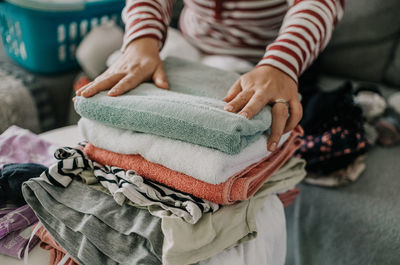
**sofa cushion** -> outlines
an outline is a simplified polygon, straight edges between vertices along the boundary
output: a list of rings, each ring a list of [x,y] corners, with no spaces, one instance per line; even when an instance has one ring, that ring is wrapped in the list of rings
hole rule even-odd
[[[396,0],[366,0],[362,1],[356,0],[347,0],[343,19],[338,24],[333,34],[332,39],[325,51],[321,54],[319,62],[324,72],[337,75],[344,75],[348,77],[366,80],[367,81],[383,81],[384,79],[389,82],[393,80],[393,74],[386,74],[386,72],[392,62],[393,53],[399,38],[400,28],[400,17],[397,12],[400,8],[400,1]],[[391,84],[400,84],[397,80]]]

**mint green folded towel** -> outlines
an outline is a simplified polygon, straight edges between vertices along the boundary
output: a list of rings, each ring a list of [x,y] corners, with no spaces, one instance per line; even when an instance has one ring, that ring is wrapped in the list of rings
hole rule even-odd
[[[113,127],[158,135],[208,147],[217,149],[230,154],[236,154],[253,141],[269,128],[271,124],[271,110],[268,105],[252,119],[248,120],[242,116],[222,110],[226,103],[222,101],[228,90],[239,77],[236,73],[228,72],[192,62],[170,57],[164,61],[165,70],[169,82],[170,90],[159,89],[153,83],[144,83],[124,95],[116,97],[109,97],[106,92],[102,92],[90,98],[77,97],[75,104],[75,109],[81,116]]]

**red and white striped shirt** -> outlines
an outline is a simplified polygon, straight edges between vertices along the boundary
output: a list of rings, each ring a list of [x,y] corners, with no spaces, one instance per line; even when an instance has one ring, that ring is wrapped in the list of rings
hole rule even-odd
[[[344,0],[184,0],[185,5],[180,18],[180,28],[185,38],[192,44],[205,53],[210,54],[230,55],[243,58],[255,62],[259,65],[271,65],[285,72],[296,81],[298,77],[314,60],[326,46],[330,39],[334,26],[343,14]],[[127,0],[122,16],[126,26],[123,48],[134,39],[145,36],[150,36],[158,39],[161,47],[166,38],[167,29],[169,24],[174,0]]]

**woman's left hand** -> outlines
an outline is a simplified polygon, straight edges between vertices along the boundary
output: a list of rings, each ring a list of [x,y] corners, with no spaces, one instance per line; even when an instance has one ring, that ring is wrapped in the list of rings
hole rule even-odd
[[[302,106],[298,97],[298,87],[295,81],[285,73],[278,69],[268,65],[263,65],[255,68],[251,71],[241,76],[231,88],[224,99],[228,103],[224,109],[231,112],[239,112],[238,114],[250,119],[254,116],[267,104],[273,104],[272,111],[272,118],[271,133],[268,140],[268,150],[272,152],[276,150],[278,144],[282,134],[292,130],[298,124],[302,117]],[[278,99],[282,99],[287,101],[288,105],[281,103],[273,103]]]

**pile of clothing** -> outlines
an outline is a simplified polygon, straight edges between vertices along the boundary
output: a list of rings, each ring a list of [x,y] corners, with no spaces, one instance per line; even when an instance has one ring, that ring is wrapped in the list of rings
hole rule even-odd
[[[361,83],[354,86],[352,82],[348,81],[342,83],[337,87],[328,91],[316,86],[317,80],[311,80],[308,85],[302,101],[304,111],[303,118],[300,123],[304,130],[303,144],[296,153],[296,157],[301,157],[307,161],[307,175],[304,181],[309,184],[327,187],[336,187],[345,185],[355,182],[366,169],[366,153],[371,146],[378,144],[385,146],[390,146],[400,143],[400,93],[393,93],[387,101],[377,85],[369,83]]]
[[[12,126],[3,133],[0,137],[0,254],[9,256],[20,259],[34,247],[39,241],[39,237],[30,238],[38,219],[33,211],[27,204],[23,197],[21,189],[22,183],[30,179],[39,177],[50,165],[55,163],[56,161],[52,155],[56,147],[48,142],[44,142],[35,135],[27,130]]]
[[[169,57],[164,63],[170,90],[162,90],[148,82],[119,97],[110,97],[104,92],[90,98],[78,97],[75,101],[75,109],[82,117],[79,123],[81,134],[87,141],[73,147],[58,148],[53,155],[59,161],[51,166],[37,178],[23,183],[24,197],[35,212],[42,225],[38,230],[39,235],[50,235],[59,245],[63,251],[59,256],[72,264],[204,264],[221,264],[215,260],[225,251],[224,260],[230,260],[226,251],[234,246],[243,247],[245,242],[274,227],[277,215],[284,216],[282,204],[289,205],[294,201],[299,191],[295,186],[305,177],[305,160],[292,156],[303,143],[299,138],[303,132],[300,126],[282,137],[277,151],[270,153],[267,149],[267,135],[271,122],[271,108],[267,106],[251,120],[223,110],[225,103],[221,101],[227,90],[238,78],[237,74]],[[285,254],[276,250],[278,246],[264,247],[262,253],[272,260],[279,260],[284,263]],[[286,245],[286,238],[281,238],[280,243]]]
[[[396,145],[400,143],[400,93],[398,92],[392,94],[386,98],[383,95],[380,89],[377,85],[368,83],[362,83],[357,88],[354,94],[354,101],[362,110],[363,116],[365,120],[364,126],[367,136],[368,142],[372,145],[377,144],[388,147]]]

